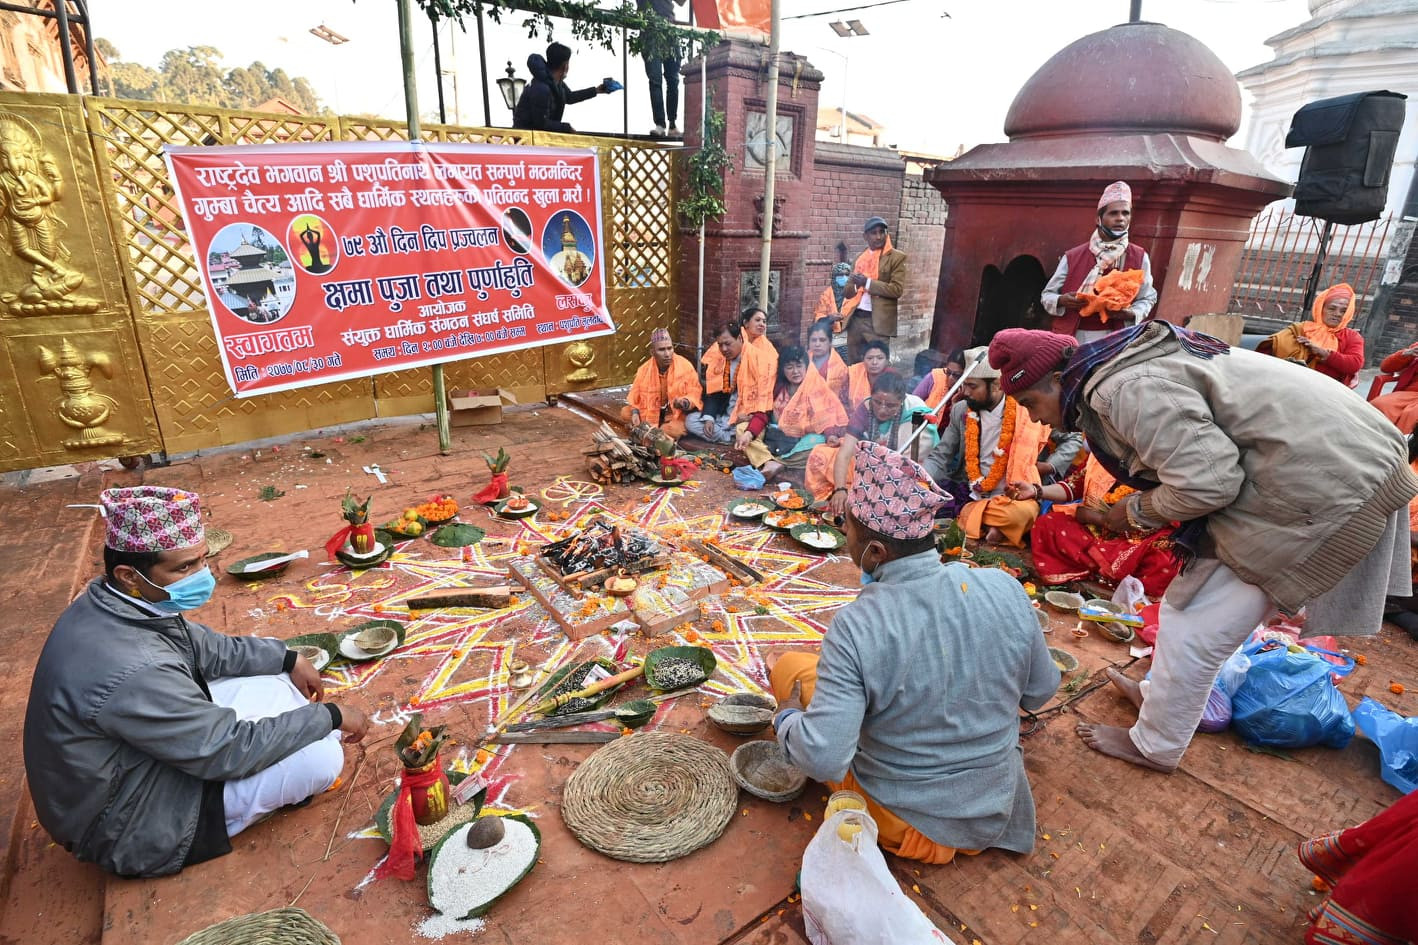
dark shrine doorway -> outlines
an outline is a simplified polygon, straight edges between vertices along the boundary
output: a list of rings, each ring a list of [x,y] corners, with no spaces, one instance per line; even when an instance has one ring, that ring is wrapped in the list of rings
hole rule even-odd
[[[1007,328],[1047,329],[1051,320],[1039,301],[1041,292],[1048,280],[1048,276],[1038,259],[1028,254],[1013,258],[1002,271],[993,265],[986,265],[982,274],[975,322],[971,345],[986,345],[997,332]]]

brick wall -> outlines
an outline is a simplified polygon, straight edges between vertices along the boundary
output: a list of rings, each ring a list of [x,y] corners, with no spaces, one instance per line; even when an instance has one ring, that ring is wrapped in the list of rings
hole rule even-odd
[[[945,205],[939,194],[918,176],[906,174],[904,161],[892,150],[817,141],[812,172],[812,201],[806,228],[810,232],[804,264],[804,332],[819,294],[830,282],[832,265],[842,257],[838,244],[845,244],[845,259],[851,263],[864,248],[861,225],[873,214],[886,218],[894,246],[910,255],[907,290],[900,303],[899,334],[892,351],[893,361],[909,369],[917,351],[928,346],[944,235]]]
[[[1365,326],[1364,331],[1366,339],[1366,362],[1373,367],[1386,356],[1418,340],[1418,238],[1414,238],[1411,223],[1404,221],[1394,235],[1395,240],[1408,239],[1407,250],[1402,261],[1398,282],[1392,288],[1386,306],[1376,306],[1383,325]]]

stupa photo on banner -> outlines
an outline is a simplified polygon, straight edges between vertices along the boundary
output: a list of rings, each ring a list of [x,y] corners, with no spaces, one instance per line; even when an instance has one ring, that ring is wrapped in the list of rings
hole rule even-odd
[[[235,316],[253,324],[268,324],[279,321],[290,311],[295,297],[295,277],[290,256],[280,241],[267,230],[254,224],[242,222],[224,226],[212,240],[207,251],[207,271],[217,298]]]
[[[570,285],[579,286],[589,279],[595,257],[595,242],[591,227],[579,213],[571,210],[559,210],[554,213],[544,229],[542,244],[543,253],[548,257],[551,269]]]

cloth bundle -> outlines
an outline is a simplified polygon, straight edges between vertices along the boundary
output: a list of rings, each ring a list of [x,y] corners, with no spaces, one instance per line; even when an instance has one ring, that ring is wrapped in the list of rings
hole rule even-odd
[[[1095,283],[1091,292],[1080,292],[1079,296],[1087,300],[1079,313],[1081,317],[1098,316],[1106,323],[1110,315],[1116,314],[1129,306],[1135,299],[1142,286],[1144,274],[1140,269],[1128,270],[1113,270],[1100,277]]]

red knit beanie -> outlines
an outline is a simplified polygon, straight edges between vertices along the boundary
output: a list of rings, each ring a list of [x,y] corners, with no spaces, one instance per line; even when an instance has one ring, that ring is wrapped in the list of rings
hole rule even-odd
[[[1048,331],[1017,329],[1006,329],[996,334],[989,346],[989,361],[1000,373],[1001,389],[1010,396],[1030,387],[1056,368],[1065,350],[1077,346],[1077,342],[1073,337]]]

